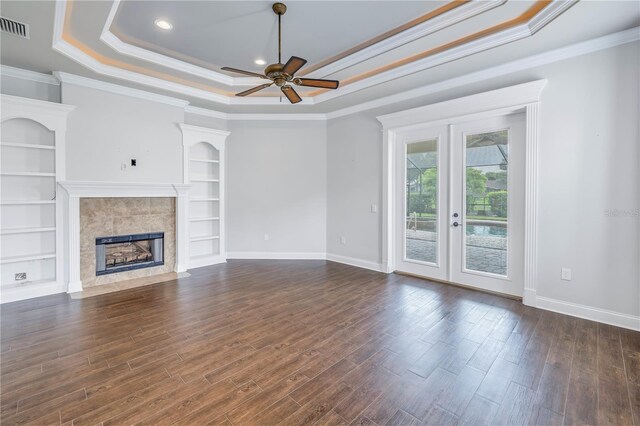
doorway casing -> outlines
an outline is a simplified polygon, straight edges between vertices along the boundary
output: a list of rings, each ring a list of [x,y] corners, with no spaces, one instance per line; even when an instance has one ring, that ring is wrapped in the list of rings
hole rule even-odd
[[[547,81],[543,79],[416,108],[377,117],[383,127],[383,138],[382,167],[383,176],[381,217],[382,221],[382,265],[385,272],[390,273],[395,270],[395,216],[394,201],[396,197],[394,181],[396,162],[396,137],[398,132],[435,126],[463,122],[499,115],[518,113],[525,113],[526,126],[525,151],[525,190],[524,281],[523,304],[536,306],[537,270],[537,204],[539,117],[540,98]]]

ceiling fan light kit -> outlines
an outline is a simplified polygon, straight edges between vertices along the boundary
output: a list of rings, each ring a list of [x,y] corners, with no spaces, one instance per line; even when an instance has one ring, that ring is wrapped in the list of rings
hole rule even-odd
[[[282,64],[281,55],[281,42],[282,38],[281,25],[281,19],[287,9],[286,5],[282,3],[274,3],[271,8],[278,17],[278,63],[268,65],[262,74],[229,67],[223,67],[222,70],[228,71],[264,79],[271,80],[270,82],[236,94],[236,96],[246,96],[262,90],[275,84],[293,105],[303,100],[292,86],[292,84],[300,86],[321,88],[328,89],[337,89],[339,85],[339,81],[335,80],[315,79],[301,78],[294,77],[295,73],[301,69],[307,62],[305,59],[293,55],[285,64]]]

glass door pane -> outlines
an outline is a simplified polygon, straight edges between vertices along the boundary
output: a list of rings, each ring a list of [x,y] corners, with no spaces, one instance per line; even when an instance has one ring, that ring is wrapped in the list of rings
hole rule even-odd
[[[406,144],[405,169],[405,260],[437,264],[438,260],[437,250],[438,244],[438,139],[422,141]]]
[[[509,135],[508,129],[476,134],[466,134],[465,139],[465,219],[464,224],[465,270],[508,276],[508,211]]]

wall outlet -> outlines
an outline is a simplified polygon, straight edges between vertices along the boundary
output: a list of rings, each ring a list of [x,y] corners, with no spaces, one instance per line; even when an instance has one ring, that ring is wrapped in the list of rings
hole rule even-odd
[[[21,272],[19,273],[15,273],[14,278],[15,281],[19,281],[26,280],[27,278],[27,273],[25,272]]]
[[[561,268],[561,278],[562,280],[571,281],[572,279],[572,273],[571,269],[567,268]]]
[[[264,241],[268,241],[270,239],[270,235],[266,233],[264,235]]]
[[[371,207],[371,213],[377,213],[378,209],[377,205],[376,204],[372,204]]]
[[[341,236],[340,238],[340,242],[342,245],[346,245],[346,238],[345,236]]]

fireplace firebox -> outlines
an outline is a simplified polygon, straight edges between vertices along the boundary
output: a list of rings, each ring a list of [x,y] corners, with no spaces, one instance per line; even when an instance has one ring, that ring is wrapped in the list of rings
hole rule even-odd
[[[156,232],[154,233],[137,234],[96,238],[96,275],[103,275],[137,269],[159,266],[164,264],[164,232]]]

